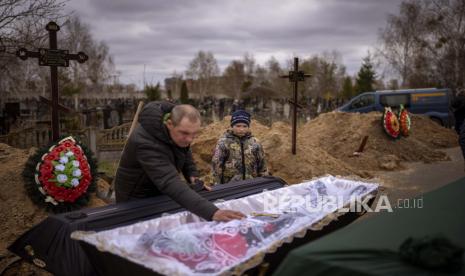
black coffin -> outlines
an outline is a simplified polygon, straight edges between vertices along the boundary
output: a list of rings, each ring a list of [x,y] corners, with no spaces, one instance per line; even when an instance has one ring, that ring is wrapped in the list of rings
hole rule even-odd
[[[100,231],[115,228],[158,217],[166,213],[172,213],[183,211],[182,207],[165,195],[141,200],[124,203],[110,205],[98,208],[90,208],[73,212],[50,216],[43,221],[20,236],[8,249],[25,260],[35,264],[56,275],[96,275],[97,273],[77,241],[71,239],[70,234],[75,230],[90,231]],[[238,182],[220,185],[216,186],[212,192],[201,191],[200,194],[211,201],[235,199],[259,193],[265,190],[273,190],[282,187],[288,183],[279,178],[269,176]]]
[[[341,228],[351,223],[364,214],[360,212],[350,212],[338,218],[338,220],[332,222],[319,231],[308,231],[303,238],[296,238],[290,243],[283,244],[275,253],[266,255],[262,263],[259,265],[246,271],[243,275],[271,275],[278,267],[290,251],[300,246],[310,242]],[[96,247],[86,242],[80,241],[80,244],[96,269],[98,275],[129,275],[146,276],[161,275],[151,270],[112,253],[99,251]],[[367,203],[371,206],[373,204],[374,198]]]

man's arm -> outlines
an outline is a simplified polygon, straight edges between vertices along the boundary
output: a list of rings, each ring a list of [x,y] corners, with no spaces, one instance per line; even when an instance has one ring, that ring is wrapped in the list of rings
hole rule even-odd
[[[194,161],[193,158],[191,149],[190,148],[186,155],[186,159],[182,170],[184,176],[189,183],[193,184],[192,178],[198,178],[199,176],[199,174]]]
[[[211,220],[213,216],[218,210],[216,206],[195,192],[186,185],[180,177],[174,165],[169,162],[165,152],[154,144],[149,143],[145,143],[137,146],[136,154],[138,161],[152,182],[162,193],[167,195],[183,207],[195,214],[207,220]]]

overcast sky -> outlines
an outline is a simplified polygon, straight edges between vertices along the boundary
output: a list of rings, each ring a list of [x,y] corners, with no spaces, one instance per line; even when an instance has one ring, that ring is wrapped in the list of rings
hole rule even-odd
[[[296,55],[301,59],[328,51],[336,50],[342,54],[342,62],[347,68],[348,73],[352,75],[358,71],[363,57],[377,45],[379,29],[385,27],[387,14],[397,14],[401,0],[306,0],[207,0],[203,1],[197,0],[72,0],[67,3],[67,8],[76,12],[85,23],[89,24],[94,38],[106,42],[115,61],[116,69],[121,72],[120,80],[124,83],[135,83],[140,87],[143,82],[145,64],[145,78],[148,83],[162,82],[175,71],[182,73],[199,50],[212,51],[222,71],[233,59],[241,59],[246,52],[252,54],[258,63],[263,65],[272,55],[285,67],[285,61]]]

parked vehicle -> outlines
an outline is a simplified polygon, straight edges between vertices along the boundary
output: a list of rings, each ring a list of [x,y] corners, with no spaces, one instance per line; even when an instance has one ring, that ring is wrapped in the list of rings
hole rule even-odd
[[[451,98],[452,96],[450,89],[425,88],[421,89],[393,90],[387,90],[371,92],[366,92],[356,96],[350,100],[345,104],[337,109],[338,111],[347,112],[356,112],[365,113],[373,111],[383,112],[385,107],[389,106],[395,109],[401,104],[411,113],[416,114],[424,114],[439,124],[449,127],[453,125],[453,116],[450,109]]]

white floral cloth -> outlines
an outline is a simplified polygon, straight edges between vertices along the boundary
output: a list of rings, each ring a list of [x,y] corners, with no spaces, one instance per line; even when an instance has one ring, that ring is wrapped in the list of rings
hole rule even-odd
[[[357,200],[376,195],[379,186],[375,184],[355,181],[329,176],[323,178],[229,201],[216,204],[219,208],[237,210],[246,214],[248,218],[225,223],[207,222],[187,211],[98,233],[88,232],[74,232],[71,237],[91,243],[101,250],[121,256],[161,274],[174,275],[208,275],[229,274],[241,266],[245,269],[253,267],[251,260],[274,250],[284,242],[290,242],[295,237],[301,237],[307,231],[327,217],[339,212],[344,207]],[[249,261],[251,267],[246,267]]]

